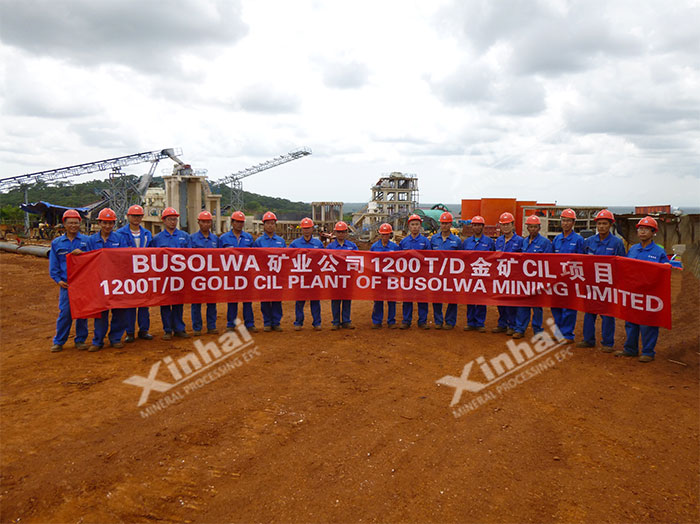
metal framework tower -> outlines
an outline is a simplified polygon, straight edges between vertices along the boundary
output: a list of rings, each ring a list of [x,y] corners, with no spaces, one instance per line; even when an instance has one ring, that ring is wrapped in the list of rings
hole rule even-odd
[[[231,200],[230,198],[231,211],[236,210],[242,210],[244,203],[242,179],[260,172],[304,157],[312,154],[311,148],[301,148],[293,151],[286,154],[247,168],[232,174],[216,182],[216,183],[230,186],[231,192]]]
[[[183,165],[182,161],[176,156],[182,153],[179,148],[169,148],[161,150],[141,153],[38,172],[0,179],[0,191],[6,191],[18,186],[25,190],[25,202],[27,198],[27,188],[32,184],[42,181],[50,182],[74,177],[95,172],[110,170],[110,190],[107,195],[110,205],[116,213],[119,221],[123,221],[126,211],[131,204],[141,201],[152,179],[157,164],[161,159],[171,158],[178,164]],[[121,168],[127,166],[147,162],[152,162],[149,172],[141,177],[138,183],[133,183],[127,178],[121,175]]]

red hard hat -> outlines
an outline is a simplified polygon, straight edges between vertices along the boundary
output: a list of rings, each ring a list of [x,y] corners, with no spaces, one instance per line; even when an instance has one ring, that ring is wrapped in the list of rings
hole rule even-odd
[[[472,224],[484,224],[485,226],[485,219],[481,216],[477,215],[472,218],[471,221]]]
[[[246,218],[244,213],[240,211],[236,211],[232,214],[231,219],[231,221],[242,221],[244,222]]]
[[[168,207],[163,210],[163,211],[160,218],[164,219],[171,216],[179,217],[180,216],[178,212],[173,208],[172,207]]]
[[[262,221],[264,222],[270,220],[278,221],[276,215],[272,212],[268,211],[263,216]]]
[[[613,213],[606,209],[604,209],[600,211],[595,215],[594,220],[595,221],[602,219],[606,219],[612,221],[610,222],[614,222],[615,220]]]
[[[314,223],[311,218],[306,217],[301,220],[300,225],[301,228],[310,228],[314,227]]]
[[[346,231],[348,230],[348,226],[346,222],[342,221],[340,221],[336,223],[334,229],[336,231]]]
[[[514,217],[511,213],[507,212],[505,212],[500,215],[499,219],[499,223],[502,224],[511,223],[515,221]]]
[[[574,210],[569,208],[562,211],[560,216],[561,218],[565,218],[576,219],[576,214]]]
[[[439,221],[442,223],[448,223],[446,222],[452,223],[453,221],[453,216],[450,212],[445,212],[441,214]]]
[[[116,221],[117,217],[116,218],[116,213],[110,208],[104,208],[99,212],[98,216],[98,220],[105,221]]]
[[[526,225],[541,225],[541,222],[539,217],[535,215],[532,215],[526,218]]]
[[[389,234],[393,233],[393,229],[391,225],[387,223],[384,223],[380,225],[379,230],[378,230],[380,234]]]
[[[139,215],[143,216],[144,212],[143,208],[139,205],[133,205],[131,206],[130,206],[127,212],[127,215]]]
[[[636,228],[638,228],[644,226],[654,229],[654,231],[658,231],[658,224],[656,220],[652,217],[651,216],[647,216],[643,218],[637,223]]]
[[[422,219],[419,215],[415,214],[411,214],[413,215],[410,215],[407,221],[407,223],[409,223],[415,220],[417,220],[421,222],[422,224]]]
[[[68,209],[70,210],[65,211],[63,215],[62,216],[62,223],[63,221],[64,223],[67,218],[76,218],[80,220],[82,220],[82,218],[78,211],[77,211],[73,209]]]
[[[213,220],[213,218],[210,212],[206,210],[204,210],[200,212],[197,218],[199,220]]]

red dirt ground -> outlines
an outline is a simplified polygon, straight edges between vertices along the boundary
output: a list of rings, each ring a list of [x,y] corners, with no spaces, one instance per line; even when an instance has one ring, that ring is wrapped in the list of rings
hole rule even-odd
[[[458,375],[465,364],[481,355],[490,358],[505,350],[506,336],[463,332],[465,309],[460,305],[458,329],[451,331],[371,331],[370,303],[353,303],[354,331],[331,332],[329,303],[323,303],[324,332],[291,330],[293,303],[284,303],[284,332],[254,334],[260,355],[160,412],[143,419],[137,406],[140,389],[121,382],[133,374],[146,376],[152,364],[167,356],[178,358],[193,350],[193,340],[145,341],[96,353],[78,352],[69,341],[63,353],[48,352],[55,327],[58,287],[48,278],[48,260],[1,252],[0,409],[2,420],[0,499],[1,522],[695,522],[699,521],[698,505],[700,285],[689,273],[673,272],[674,330],[661,330],[656,362],[645,364],[592,350],[574,349],[571,357],[458,419],[448,409],[454,388],[435,384],[444,375]],[[161,335],[158,308],[151,308],[152,333]],[[623,345],[624,327],[618,321],[616,347]],[[496,308],[489,308],[487,328],[495,325]],[[225,316],[225,306],[219,306],[219,325]]]

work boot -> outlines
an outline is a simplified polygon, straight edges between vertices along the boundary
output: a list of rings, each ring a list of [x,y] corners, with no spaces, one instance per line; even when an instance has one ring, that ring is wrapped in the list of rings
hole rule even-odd
[[[131,343],[135,342],[135,338],[133,334],[126,334],[126,336],[124,340],[125,343]]]
[[[443,324],[435,324],[434,329],[439,330],[443,329]]]
[[[99,345],[94,345],[94,344],[89,347],[88,352],[96,352],[101,350],[103,346]]]
[[[322,327],[319,325],[315,325],[317,326],[313,326],[313,330],[316,331],[322,331]]]
[[[511,328],[507,328],[506,333],[506,335],[511,336],[515,333],[515,330]]]
[[[116,341],[118,342],[110,342],[110,347],[119,349],[124,347],[124,343],[120,341]]]
[[[175,333],[174,331],[174,336],[178,338],[182,338],[184,339],[191,338],[191,335],[190,335],[184,331],[176,331]]]
[[[377,330],[382,328],[382,324],[374,324],[373,322],[372,326],[372,330],[373,329]]]
[[[338,330],[340,329],[340,325],[338,324],[332,324],[331,330]]]
[[[475,326],[468,325],[463,328],[464,331],[473,331],[477,329]]]
[[[600,347],[600,351],[604,352],[605,353],[613,353],[614,350],[612,346],[604,346],[604,345]],[[637,355],[632,355],[635,356]]]
[[[486,328],[483,326],[477,328],[477,331],[481,333],[485,333],[486,332]]]
[[[51,353],[52,352],[59,352],[63,350],[63,345],[55,344],[50,348]]]
[[[215,328],[212,328],[207,330],[207,334],[219,334],[219,330]]]
[[[446,323],[443,327],[444,330],[450,330],[454,329],[455,326],[447,324]]]
[[[418,324],[418,326],[420,329],[429,330],[430,328],[428,324],[426,323],[421,323],[423,324]]]
[[[140,332],[138,335],[139,340],[140,339],[147,340],[153,340],[154,337],[149,333],[147,332]]]
[[[646,363],[650,362],[654,360],[654,356],[648,355],[641,355],[639,358],[639,362]]]
[[[519,332],[514,332],[512,336],[513,339],[519,339],[524,337],[524,334]]]
[[[494,333],[506,333],[507,329],[507,328],[499,326],[493,328],[491,332]]]
[[[575,347],[580,348],[592,348],[596,346],[584,340],[579,342],[578,342]]]
[[[619,351],[614,352],[614,356],[617,357],[631,357],[633,358],[638,356],[635,354],[629,353],[623,350],[619,350]],[[609,346],[605,346],[603,347],[607,347]]]
[[[89,346],[84,342],[75,342],[75,348],[79,350],[87,350]]]
[[[272,331],[272,327],[268,325],[265,325],[263,329],[264,332],[270,332]]]
[[[294,328],[295,331],[301,331],[303,328],[303,326],[299,325],[295,325]]]
[[[343,329],[347,329],[354,330],[355,328],[355,326],[350,322],[346,322],[348,323],[343,323],[342,326]]]
[[[282,332],[283,330],[283,328],[279,325],[274,325],[276,326],[272,326],[272,330],[276,332]]]
[[[259,329],[255,326],[254,325],[246,328],[250,333],[258,333],[259,331]]]
[[[162,339],[168,341],[166,340],[170,340],[174,337],[173,336],[172,332],[165,332],[164,337],[163,335]]]
[[[397,329],[400,327],[397,324],[393,323],[392,324],[388,324],[388,328],[391,329]]]
[[[196,338],[197,337],[201,336],[202,332],[200,331],[194,331],[193,334]]]
[[[404,330],[406,330],[410,328],[410,324],[404,323],[402,323],[399,329]]]

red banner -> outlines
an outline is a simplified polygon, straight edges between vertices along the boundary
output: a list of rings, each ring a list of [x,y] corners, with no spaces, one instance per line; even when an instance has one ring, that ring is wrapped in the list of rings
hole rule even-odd
[[[382,252],[271,248],[211,249],[130,248],[101,250],[68,257],[68,276],[70,305],[74,318],[94,317],[106,309],[193,303],[346,299],[552,307],[562,307],[611,316],[645,325],[671,328],[670,266],[618,257],[568,254],[534,254],[468,251],[410,251]]]

